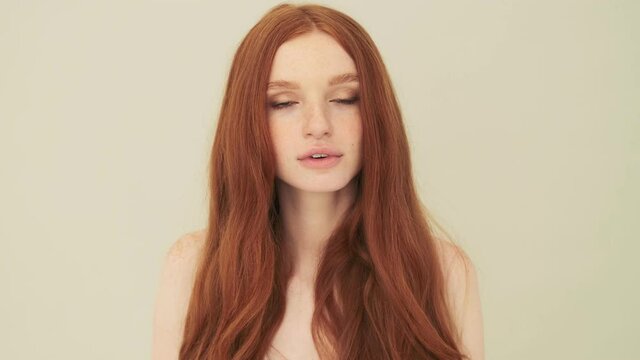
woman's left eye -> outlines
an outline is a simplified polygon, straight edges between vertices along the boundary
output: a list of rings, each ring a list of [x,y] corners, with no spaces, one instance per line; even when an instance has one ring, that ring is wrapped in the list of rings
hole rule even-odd
[[[358,101],[359,98],[360,97],[356,96],[348,99],[336,99],[335,101],[342,104],[346,104],[348,105],[353,104]]]

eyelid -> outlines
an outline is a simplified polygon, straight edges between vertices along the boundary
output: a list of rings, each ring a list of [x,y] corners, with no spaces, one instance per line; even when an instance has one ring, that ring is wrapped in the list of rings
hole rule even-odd
[[[353,104],[359,100],[359,96],[358,95],[354,95],[354,96],[346,98],[342,98],[330,100],[342,104]]]
[[[348,98],[339,98],[330,100],[330,102],[334,102],[340,105],[353,105],[359,101],[359,95],[355,95]],[[293,104],[298,103],[295,101],[271,101],[270,106],[272,109],[277,110],[284,109],[289,107]]]
[[[286,108],[290,106],[296,102],[290,101],[287,101],[283,102],[271,102],[270,107],[276,110]]]

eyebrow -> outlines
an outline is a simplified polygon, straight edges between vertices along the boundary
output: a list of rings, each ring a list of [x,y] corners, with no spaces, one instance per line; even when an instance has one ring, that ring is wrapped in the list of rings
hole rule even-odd
[[[333,86],[345,83],[354,82],[359,82],[358,74],[352,73],[345,73],[332,77],[329,81],[329,86]],[[300,87],[297,83],[288,81],[280,80],[276,80],[268,83],[267,89],[279,88],[292,89],[299,89]]]

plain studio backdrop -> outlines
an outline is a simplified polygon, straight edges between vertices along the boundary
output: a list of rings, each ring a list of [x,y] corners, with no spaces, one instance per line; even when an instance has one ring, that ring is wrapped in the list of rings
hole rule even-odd
[[[640,328],[639,254],[640,152],[640,1],[509,1],[322,1],[350,15],[366,28],[381,51],[399,100],[411,146],[415,178],[422,200],[472,257],[478,272],[483,309],[487,359],[637,359]],[[206,226],[207,161],[232,55],[246,33],[276,1],[34,1],[2,0],[0,12],[0,359],[144,359],[150,357],[152,316],[162,260],[170,244],[181,235]]]

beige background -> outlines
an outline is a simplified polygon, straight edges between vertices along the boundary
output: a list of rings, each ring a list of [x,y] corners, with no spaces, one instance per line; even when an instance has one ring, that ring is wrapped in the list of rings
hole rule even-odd
[[[368,30],[381,51],[397,91],[412,147],[416,179],[425,202],[470,254],[478,269],[485,322],[487,359],[637,359],[640,328],[638,279],[640,250],[637,226],[640,198],[640,1],[445,1],[406,2],[334,1],[324,2],[351,15]],[[206,163],[225,82],[234,51],[245,33],[276,1],[215,2],[211,1],[0,1],[0,359],[142,359],[150,357],[152,311],[162,257],[170,244],[181,235],[205,226]]]

